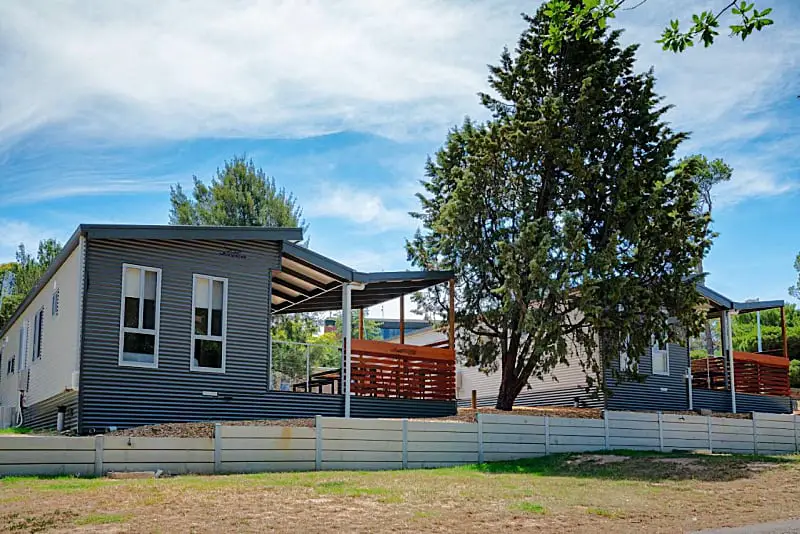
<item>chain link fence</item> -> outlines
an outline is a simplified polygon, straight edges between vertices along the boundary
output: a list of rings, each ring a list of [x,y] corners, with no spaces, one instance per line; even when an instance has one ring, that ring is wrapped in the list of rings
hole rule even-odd
[[[308,343],[272,340],[272,366],[270,375],[271,379],[270,389],[280,391],[295,391],[325,393],[339,393],[340,389],[341,357],[341,346],[337,344],[323,343]]]

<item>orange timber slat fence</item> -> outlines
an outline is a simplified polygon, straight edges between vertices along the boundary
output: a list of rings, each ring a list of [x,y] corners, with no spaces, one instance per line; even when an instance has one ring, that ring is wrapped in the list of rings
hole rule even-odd
[[[379,341],[352,339],[351,371],[352,375],[351,390],[353,394],[361,396],[405,398],[433,400],[455,400],[455,353],[453,349],[406,345]]]
[[[779,396],[786,396],[790,394],[788,369],[790,360],[782,357],[734,351],[734,383],[737,392]],[[727,390],[725,375],[726,364],[723,357],[712,357],[692,360],[692,387],[697,388],[719,390]]]

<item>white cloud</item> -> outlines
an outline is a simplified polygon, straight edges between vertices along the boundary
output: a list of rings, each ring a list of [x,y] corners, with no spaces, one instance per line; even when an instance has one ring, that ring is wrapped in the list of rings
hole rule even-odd
[[[314,197],[311,203],[307,204],[304,211],[307,216],[314,218],[337,218],[346,220],[357,226],[359,230],[365,233],[373,233],[391,230],[407,230],[416,228],[418,222],[408,214],[409,210],[401,207],[387,207],[381,194],[373,191],[361,190],[349,185],[340,185],[336,186],[322,185],[319,191]],[[404,202],[409,199],[403,197]]]
[[[0,68],[4,82],[0,88],[0,140],[8,140],[41,127],[60,125],[73,134],[115,139],[147,137],[185,138],[208,136],[298,136],[349,129],[401,135],[427,127],[443,128],[478,107],[475,92],[484,87],[486,62],[494,61],[503,45],[514,41],[522,24],[516,8],[478,3],[385,0],[380,2],[310,0],[303,2],[240,0],[234,2],[166,0],[155,2],[56,1],[0,2],[4,30],[0,36]]]
[[[160,181],[132,180],[111,180],[97,180],[92,183],[79,184],[79,183],[63,185],[56,183],[46,186],[34,187],[36,188],[26,187],[19,191],[4,195],[0,200],[0,205],[6,205],[41,202],[54,199],[95,196],[114,194],[126,194],[158,191],[163,192],[168,190],[172,182]]]
[[[20,244],[24,244],[29,251],[35,252],[40,240],[55,237],[59,238],[63,242],[67,237],[59,235],[63,232],[54,233],[51,229],[35,226],[23,221],[4,219],[0,219],[0,228],[2,228],[2,233],[0,233],[0,263],[14,261],[16,252]]]

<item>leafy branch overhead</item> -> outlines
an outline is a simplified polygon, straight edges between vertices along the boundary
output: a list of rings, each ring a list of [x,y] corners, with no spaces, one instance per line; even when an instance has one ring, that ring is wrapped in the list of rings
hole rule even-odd
[[[755,4],[744,1],[739,2],[733,1],[727,3],[718,11],[704,11],[692,14],[691,23],[686,30],[682,29],[681,21],[676,19],[669,22],[656,42],[662,45],[662,49],[674,52],[683,52],[686,48],[694,46],[696,42],[702,42],[705,47],[712,45],[719,34],[720,22],[723,16],[730,14],[733,20],[728,23],[731,36],[738,36],[744,41],[755,31],[759,31],[775,22],[769,16],[772,12],[772,8],[766,8],[760,11],[755,8]],[[545,14],[550,20],[547,38],[545,44],[551,53],[557,52],[567,38],[586,39],[594,38],[598,30],[604,30],[609,19],[615,18],[617,11],[636,9],[646,4],[649,0],[550,0],[545,5]]]

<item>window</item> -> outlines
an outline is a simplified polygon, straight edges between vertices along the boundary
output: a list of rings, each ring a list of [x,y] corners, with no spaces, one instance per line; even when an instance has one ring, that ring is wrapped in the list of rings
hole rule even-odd
[[[21,371],[27,368],[27,357],[28,341],[29,321],[25,320],[20,328],[19,339],[18,355],[20,360],[19,368]]]
[[[158,364],[158,334],[160,314],[161,269],[123,264],[120,342],[119,365],[156,368]]]
[[[59,314],[60,294],[58,288],[55,288],[52,294],[51,300],[51,316],[56,318]]]
[[[619,363],[620,371],[623,372],[627,371],[629,363],[628,350],[629,340],[630,340],[628,336],[623,342],[623,347],[620,353],[620,358]]]
[[[7,374],[9,375],[14,373],[15,371],[15,366],[16,356],[13,356],[8,360],[7,365]]]
[[[33,346],[32,361],[42,358],[42,340],[44,316],[44,308],[42,307],[36,314],[34,317]]]
[[[669,359],[668,350],[665,346],[662,348],[658,341],[654,341],[651,349],[652,363],[652,373],[655,375],[669,375]]]
[[[194,370],[214,372],[225,372],[225,339],[227,315],[227,279],[201,275],[193,275],[193,293],[192,352],[190,369]]]

